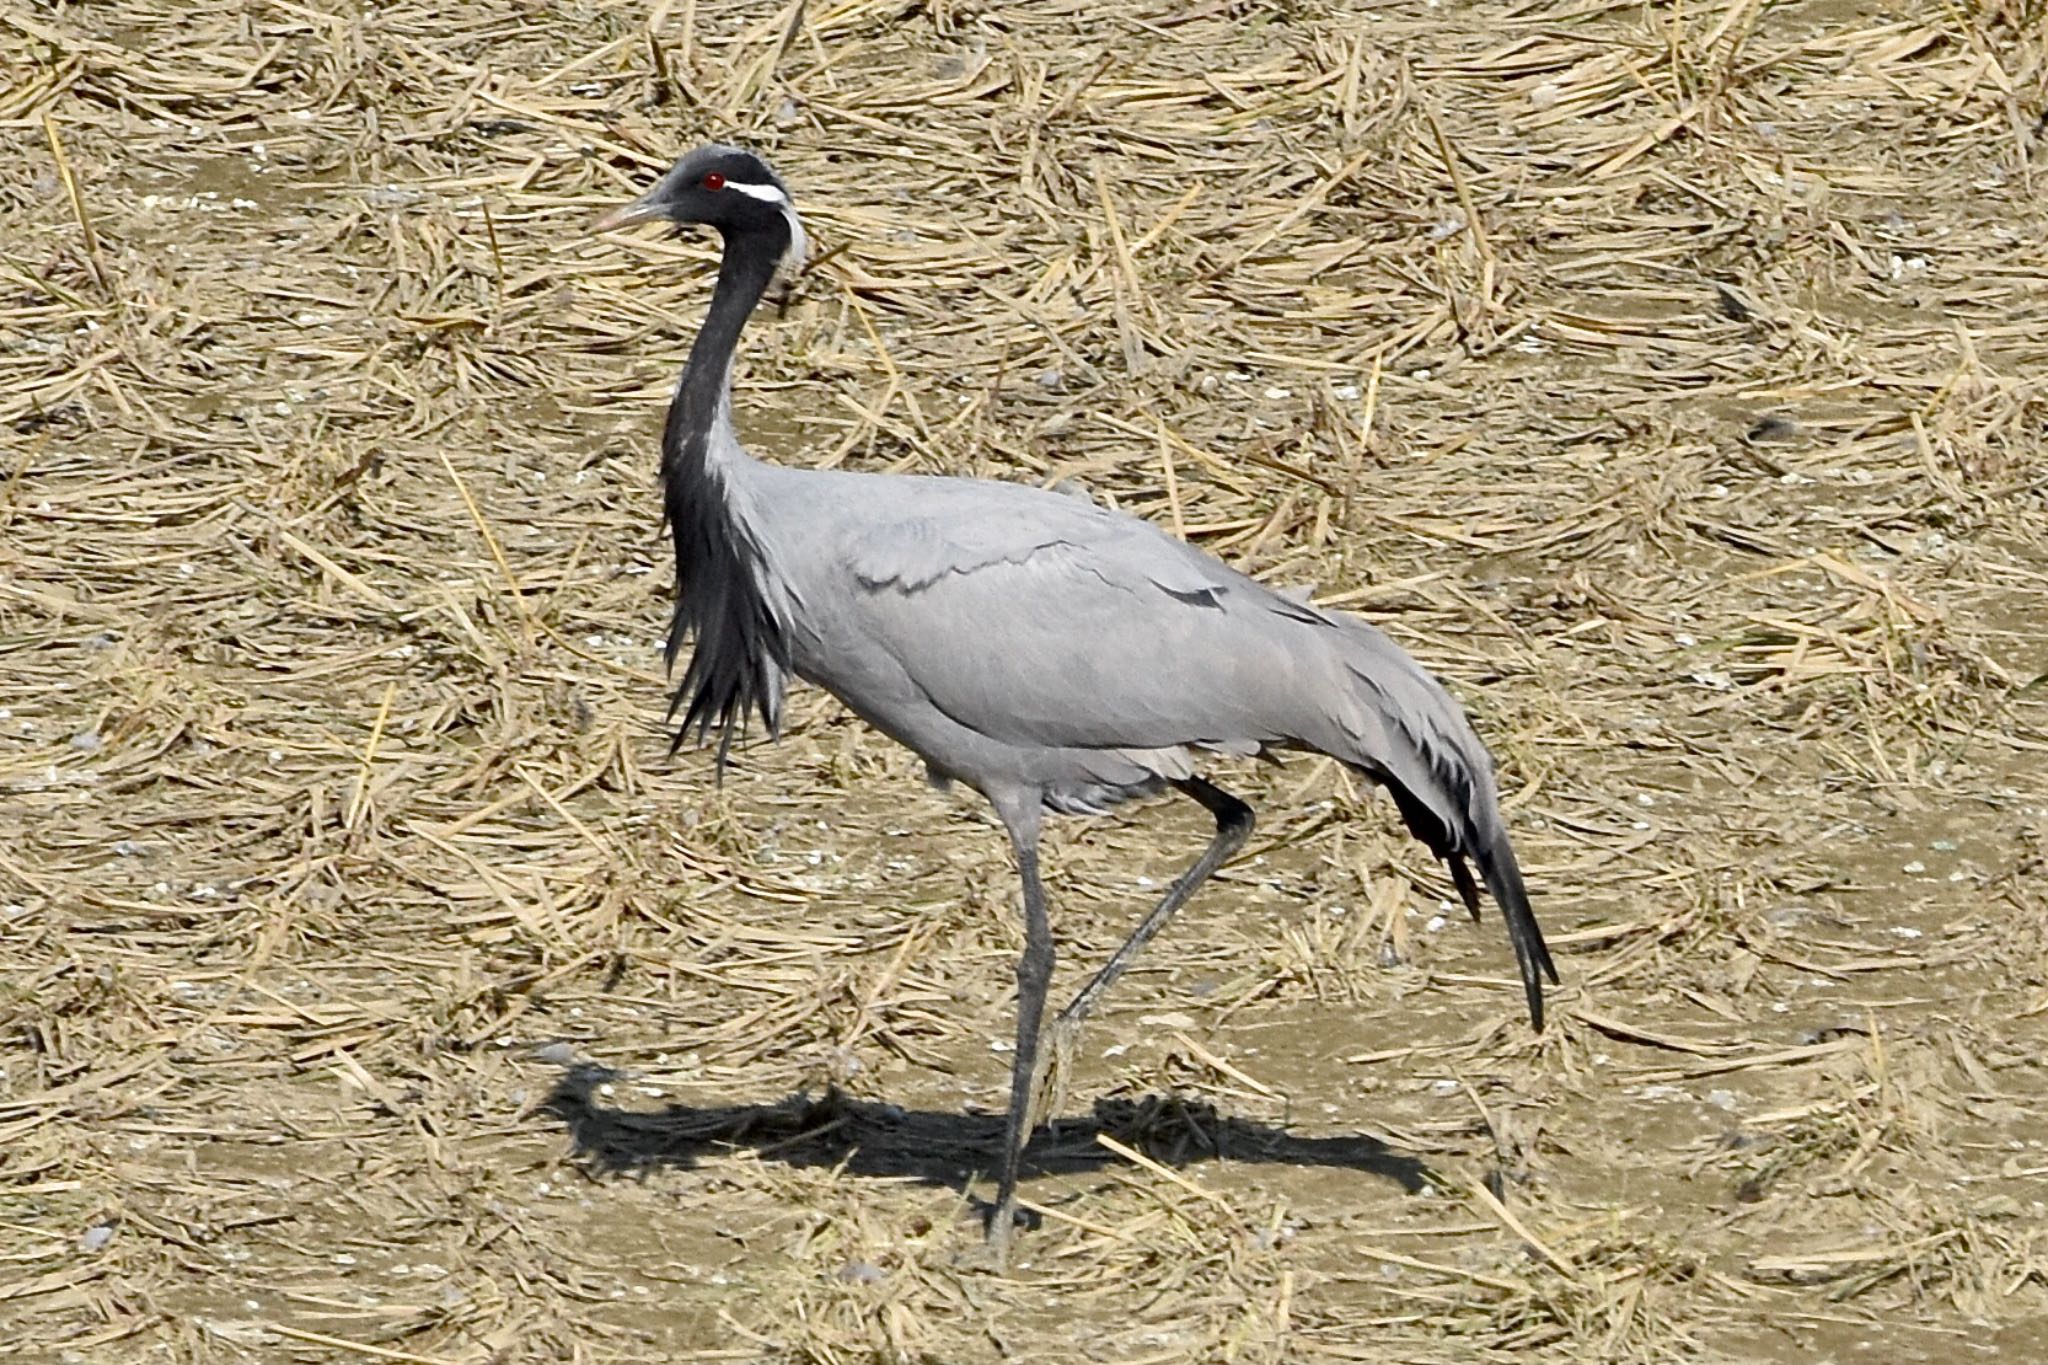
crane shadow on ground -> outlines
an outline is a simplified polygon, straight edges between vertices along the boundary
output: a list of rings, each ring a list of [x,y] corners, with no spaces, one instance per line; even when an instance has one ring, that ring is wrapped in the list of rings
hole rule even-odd
[[[672,1103],[660,1110],[626,1110],[601,1103],[598,1088],[615,1075],[601,1067],[583,1063],[569,1068],[540,1107],[566,1126],[576,1154],[596,1173],[643,1174],[660,1169],[692,1169],[702,1157],[744,1150],[791,1166],[840,1168],[855,1176],[913,1180],[966,1191],[974,1180],[988,1175],[1001,1153],[1002,1115],[905,1109],[828,1090],[821,1096],[799,1094],[775,1103],[698,1106]],[[1037,1133],[1023,1156],[1028,1174],[1084,1173],[1129,1163],[1096,1140],[1103,1134],[1171,1167],[1208,1160],[1347,1168],[1390,1180],[1412,1195],[1432,1182],[1426,1163],[1367,1135],[1303,1138],[1271,1125],[1220,1115],[1207,1103],[1160,1095],[1099,1100],[1089,1118],[1064,1117]]]

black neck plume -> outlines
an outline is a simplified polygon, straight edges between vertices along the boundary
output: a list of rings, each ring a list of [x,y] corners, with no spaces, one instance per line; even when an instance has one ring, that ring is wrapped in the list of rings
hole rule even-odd
[[[661,471],[665,506],[676,554],[676,601],[664,656],[672,667],[686,640],[695,637],[688,667],[670,702],[670,717],[684,713],[672,749],[693,735],[700,744],[715,727],[719,732],[718,767],[721,775],[733,736],[757,712],[771,735],[777,732],[790,657],[786,626],[770,603],[770,566],[741,506],[735,503],[731,481],[746,461],[729,424],[730,365],[745,322],[768,285],[787,240],[758,232],[727,237],[713,298],[670,407],[663,434]]]

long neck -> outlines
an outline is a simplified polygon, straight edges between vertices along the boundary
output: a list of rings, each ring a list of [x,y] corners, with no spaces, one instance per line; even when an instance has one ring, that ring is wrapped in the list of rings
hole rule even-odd
[[[747,237],[727,237],[715,290],[703,326],[697,335],[670,410],[666,435],[671,459],[691,448],[697,461],[710,456],[708,435],[728,420],[728,399],[732,361],[743,327],[773,277],[778,253],[770,243]]]
[[[732,359],[743,326],[772,277],[782,244],[756,237],[728,237],[713,298],[669,410],[663,438],[661,469],[665,511],[676,555],[676,599],[665,655],[672,666],[686,639],[696,640],[687,670],[672,699],[671,714],[683,712],[675,743],[694,733],[700,742],[714,728],[720,732],[718,767],[722,771],[728,747],[749,713],[758,714],[772,735],[779,725],[784,681],[791,668],[788,628],[773,601],[775,579],[765,550],[747,520],[745,498],[736,496],[735,477],[748,460],[730,429],[728,392]]]

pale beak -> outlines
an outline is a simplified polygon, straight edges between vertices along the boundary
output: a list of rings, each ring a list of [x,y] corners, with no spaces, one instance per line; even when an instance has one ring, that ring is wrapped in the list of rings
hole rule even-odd
[[[616,206],[603,214],[590,225],[588,231],[594,234],[624,227],[665,216],[663,210],[652,202],[652,192],[630,202]]]

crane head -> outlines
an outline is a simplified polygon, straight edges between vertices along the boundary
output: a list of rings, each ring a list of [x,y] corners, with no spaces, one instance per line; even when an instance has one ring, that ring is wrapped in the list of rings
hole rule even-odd
[[[736,147],[710,143],[687,153],[643,195],[604,214],[590,228],[595,233],[656,219],[715,227],[730,243],[745,241],[772,247],[777,258],[787,267],[802,263],[808,245],[785,185],[760,156]]]

